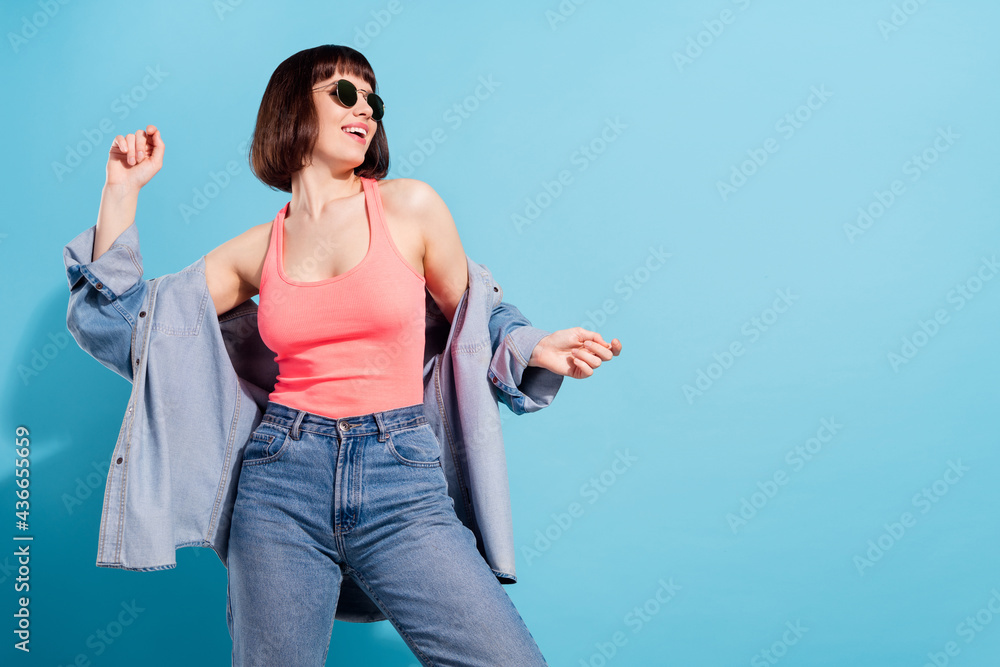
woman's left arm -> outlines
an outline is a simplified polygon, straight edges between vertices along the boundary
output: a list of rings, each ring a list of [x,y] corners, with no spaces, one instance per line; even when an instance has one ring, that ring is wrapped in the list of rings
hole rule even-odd
[[[418,220],[424,241],[424,253],[423,262],[426,288],[450,324],[453,319],[459,302],[469,283],[466,255],[454,221],[445,203],[431,186],[414,178],[409,181],[405,197],[408,211]]]

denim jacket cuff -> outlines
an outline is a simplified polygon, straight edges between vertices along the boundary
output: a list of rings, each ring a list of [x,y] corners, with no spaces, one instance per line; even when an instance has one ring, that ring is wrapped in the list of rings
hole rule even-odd
[[[63,252],[69,290],[73,290],[81,278],[85,279],[99,292],[110,300],[114,300],[126,292],[142,279],[142,258],[139,250],[137,226],[134,222],[123,231],[108,250],[101,255],[96,261],[92,261],[96,224],[82,232],[65,246]]]
[[[493,356],[488,372],[488,377],[500,394],[500,398],[516,415],[536,411],[548,406],[554,398],[563,381],[563,376],[539,367],[531,367],[527,365],[533,350],[540,340],[551,332],[530,326],[517,326],[510,330],[501,342]]]

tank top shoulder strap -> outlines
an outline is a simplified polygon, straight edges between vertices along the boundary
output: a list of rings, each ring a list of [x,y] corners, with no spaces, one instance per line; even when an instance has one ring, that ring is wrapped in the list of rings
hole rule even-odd
[[[372,243],[372,250],[384,258],[383,269],[395,271],[401,270],[415,277],[423,283],[426,279],[414,269],[405,258],[393,240],[387,223],[379,186],[375,178],[362,178],[366,199],[371,220]],[[397,265],[391,269],[387,269],[391,259]]]
[[[281,232],[283,220],[290,206],[290,202],[287,202],[279,211],[272,222],[269,241],[261,271],[260,287],[259,291],[263,291],[265,285],[271,276],[277,274],[277,254],[279,246],[278,236]]]
[[[372,248],[380,246],[391,248],[391,239],[385,218],[383,205],[376,179],[363,177],[362,181],[366,200],[366,204],[371,222]]]

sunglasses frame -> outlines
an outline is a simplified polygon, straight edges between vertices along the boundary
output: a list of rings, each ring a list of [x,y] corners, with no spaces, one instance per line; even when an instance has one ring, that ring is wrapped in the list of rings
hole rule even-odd
[[[340,97],[340,87],[342,83],[351,87],[354,91],[355,96],[360,94],[364,96],[366,101],[372,109],[372,119],[378,121],[384,117],[385,109],[385,103],[380,96],[370,91],[359,89],[351,82],[346,79],[339,79],[331,84],[318,88],[313,89],[314,92],[319,91],[326,91],[332,96],[336,97],[339,102],[349,109],[356,105],[358,100],[356,98],[354,104],[349,105]],[[369,100],[369,96],[373,96],[380,103],[381,111],[380,115],[376,118],[377,111]],[[329,85],[333,85],[332,89],[327,90]]]

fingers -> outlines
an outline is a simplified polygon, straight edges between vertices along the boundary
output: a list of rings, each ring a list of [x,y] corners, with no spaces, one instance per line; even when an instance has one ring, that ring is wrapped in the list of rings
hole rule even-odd
[[[593,374],[593,370],[599,367],[603,361],[609,360],[620,353],[622,343],[617,339],[613,339],[613,344],[609,346],[611,349],[596,341],[587,339],[580,347],[576,347],[571,350],[571,361],[581,377],[589,377]]]
[[[122,154],[130,166],[140,163],[148,157],[159,162],[162,158],[164,143],[158,129],[153,125],[148,125],[146,130],[141,130],[125,135],[117,135],[114,139],[110,152]]]
[[[161,159],[165,146],[160,131],[153,125],[148,125],[146,130],[149,140],[150,145],[149,152],[149,156],[157,160]]]
[[[147,140],[145,132],[139,129],[135,134],[135,163],[138,164],[147,156]]]
[[[585,362],[578,358],[573,358],[573,364],[578,372],[573,376],[579,379],[589,377],[593,375],[593,368]]]
[[[585,341],[593,341],[607,348],[612,346],[604,340],[599,333],[578,327],[579,336]]]
[[[610,345],[603,339],[599,333],[595,332],[588,332],[591,334],[589,338],[590,341],[598,343],[606,347],[610,347]]]
[[[126,160],[129,165],[135,165],[135,134],[128,134],[126,137],[127,148],[126,153]]]
[[[592,368],[596,368],[600,366],[603,360],[611,359],[611,352],[605,349],[595,345],[591,342],[587,341],[582,348],[580,347],[575,348],[571,351],[574,359],[586,363]]]
[[[585,341],[583,344],[583,349],[594,354],[602,360],[610,360],[614,355],[613,351],[593,341]]]
[[[606,350],[610,351],[609,355],[600,354],[602,359],[607,360],[620,354],[622,347],[621,341],[617,338],[613,338],[611,343],[606,342],[599,333],[580,328],[580,337],[584,339],[584,343],[589,341],[596,346],[591,349],[599,353],[600,348],[596,347],[598,344],[603,346]]]

